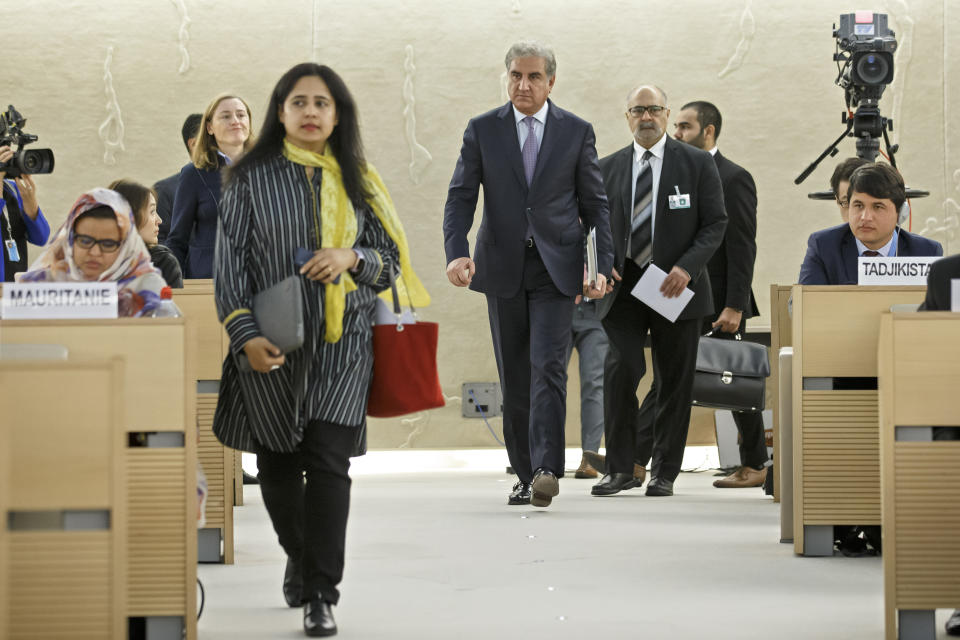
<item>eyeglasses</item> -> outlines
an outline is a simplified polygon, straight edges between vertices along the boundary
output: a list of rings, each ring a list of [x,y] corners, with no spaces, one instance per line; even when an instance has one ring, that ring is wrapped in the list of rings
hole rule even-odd
[[[837,202],[840,207],[845,209],[849,207],[849,202],[846,198],[840,199],[838,197]]]
[[[117,251],[121,245],[120,241],[112,239],[98,239],[88,235],[82,234],[78,234],[74,236],[74,244],[86,250],[92,249],[94,245],[98,245],[103,253],[112,253]]]
[[[649,112],[652,117],[657,116],[667,109],[665,106],[654,105],[646,106],[639,105],[630,108],[627,110],[629,114],[637,118],[641,117],[645,112]]]

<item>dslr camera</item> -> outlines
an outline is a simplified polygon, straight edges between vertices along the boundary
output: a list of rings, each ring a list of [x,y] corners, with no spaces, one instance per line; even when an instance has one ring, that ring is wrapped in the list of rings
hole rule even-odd
[[[15,146],[14,156],[7,163],[0,163],[0,171],[5,172],[7,178],[19,177],[23,174],[47,174],[52,173],[54,166],[54,156],[51,149],[40,149],[24,150],[25,146],[38,140],[37,136],[26,133],[23,129],[26,121],[13,105],[9,105],[7,111],[0,114],[0,146]]]

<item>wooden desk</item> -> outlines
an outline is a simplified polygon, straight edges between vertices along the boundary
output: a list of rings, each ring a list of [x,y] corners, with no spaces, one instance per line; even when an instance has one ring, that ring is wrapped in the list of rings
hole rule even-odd
[[[86,321],[0,321],[0,339],[5,344],[63,344],[69,351],[69,361],[4,360],[0,365],[0,401],[5,411],[0,447],[6,478],[0,496],[5,513],[39,510],[55,514],[73,510],[109,511],[109,528],[91,531],[11,531],[0,545],[0,563],[6,570],[0,620],[37,625],[43,630],[37,637],[127,637],[127,618],[141,618],[156,638],[196,638],[196,439],[193,398],[184,391],[191,360],[185,350],[185,327],[182,319],[123,319]],[[90,365],[106,357],[122,361],[122,390],[113,381],[120,365]],[[106,617],[110,624],[102,632],[79,633],[77,625],[97,625]],[[83,562],[83,571],[65,580],[64,567]],[[90,616],[68,614],[73,606],[89,607]],[[78,589],[77,600],[57,596],[65,589]],[[16,630],[9,637],[29,637]],[[57,625],[67,625],[62,636]]]
[[[781,500],[783,466],[781,462],[779,396],[779,355],[781,347],[792,346],[791,323],[788,306],[792,285],[770,285],[771,323],[770,329],[771,341],[770,355],[771,373],[769,380],[771,386],[773,434],[773,447],[774,473],[778,476],[774,482],[774,502],[780,502]]]
[[[877,374],[877,344],[881,316],[894,304],[922,302],[926,287],[798,286],[793,286],[793,348],[794,545],[796,553],[807,555],[833,555],[833,525],[880,525],[879,421],[876,389],[837,390],[832,385],[833,379],[846,377],[875,378]]]
[[[881,322],[878,355],[884,585],[886,639],[902,637],[936,637],[934,609],[960,607],[960,519],[956,508],[960,494],[960,441],[932,441],[933,427],[953,427],[960,432],[960,313],[886,313]]]
[[[196,418],[198,434],[198,456],[207,478],[209,491],[206,508],[206,526],[199,534],[201,539],[200,560],[232,564],[234,560],[233,508],[237,502],[238,489],[242,505],[242,475],[237,483],[240,452],[224,447],[213,434],[212,423],[217,401],[223,360],[229,347],[228,337],[218,320],[214,301],[212,280],[185,280],[183,289],[174,290],[174,300],[186,318],[188,344],[196,360],[195,374],[191,386],[192,392],[196,394]]]

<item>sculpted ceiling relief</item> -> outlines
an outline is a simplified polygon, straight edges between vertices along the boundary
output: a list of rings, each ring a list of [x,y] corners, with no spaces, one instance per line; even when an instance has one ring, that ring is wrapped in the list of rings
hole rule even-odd
[[[99,127],[98,132],[105,149],[103,160],[105,165],[116,165],[116,153],[124,150],[124,125],[122,119],[121,111],[116,91],[113,85],[113,77],[111,71],[114,49],[111,45],[107,50],[104,66],[104,73],[103,78],[105,86],[107,117]]]

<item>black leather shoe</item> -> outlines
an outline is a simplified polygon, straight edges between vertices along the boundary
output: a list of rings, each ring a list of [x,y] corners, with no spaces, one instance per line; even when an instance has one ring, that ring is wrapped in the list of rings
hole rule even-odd
[[[530,504],[531,500],[531,485],[518,480],[513,487],[511,492],[508,497],[508,505],[521,505]]]
[[[545,469],[538,469],[534,476],[531,486],[531,496],[530,505],[538,507],[546,507],[550,505],[554,496],[558,495],[559,491],[559,483],[558,479],[554,473]]]
[[[337,626],[332,613],[331,605],[320,598],[315,598],[306,604],[304,608],[304,618],[303,625],[305,635],[309,637],[325,637],[332,636],[337,634]]]
[[[632,474],[628,473],[612,473],[603,476],[601,480],[591,488],[591,494],[595,496],[607,496],[616,494],[623,490],[631,489],[636,487],[640,484]]]
[[[302,570],[298,563],[295,563],[288,555],[283,582],[283,594],[288,606],[293,608],[302,606],[302,589],[303,585]]]
[[[674,485],[673,481],[669,481],[658,477],[652,477],[647,485],[646,494],[648,496],[665,497],[674,495],[673,486]]]

